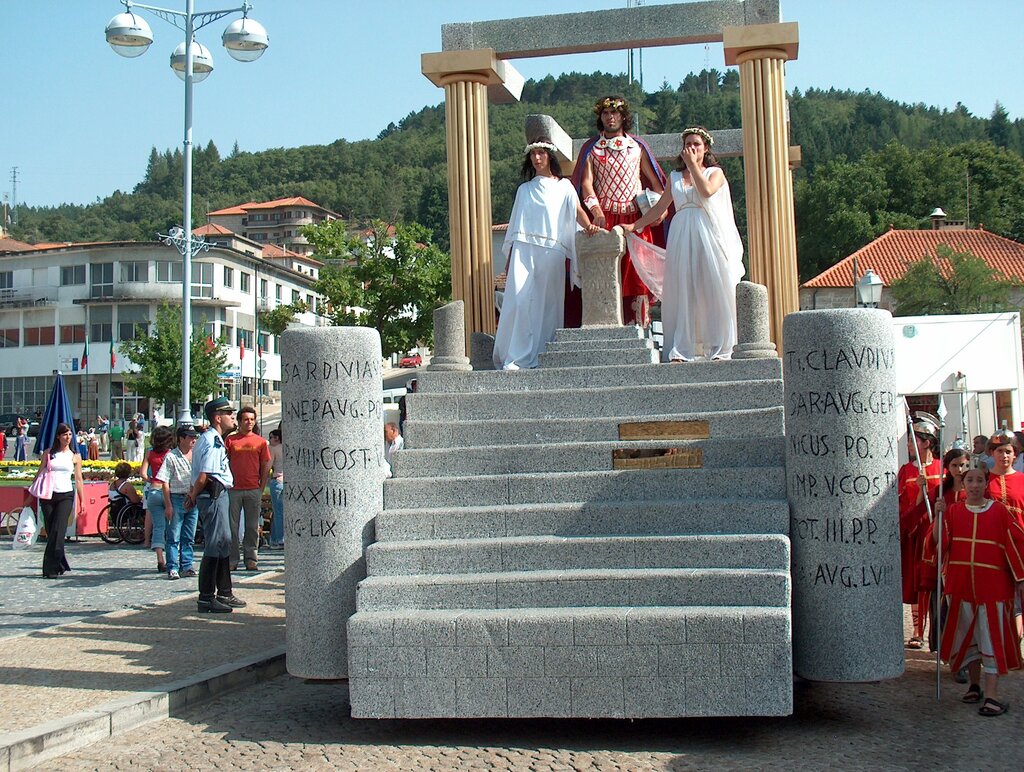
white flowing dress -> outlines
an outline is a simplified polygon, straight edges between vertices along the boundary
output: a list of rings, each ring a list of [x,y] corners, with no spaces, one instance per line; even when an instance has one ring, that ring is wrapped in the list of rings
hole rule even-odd
[[[745,272],[742,261],[742,243],[735,223],[728,180],[709,198],[703,197],[693,185],[684,185],[682,173],[675,170],[670,176],[670,187],[676,210],[671,223],[666,249],[662,250],[630,234],[629,247],[633,261],[645,282],[662,301],[663,359],[691,361],[700,357],[729,359],[736,342],[735,288]],[[711,176],[715,166],[702,171],[706,178]]]
[[[574,285],[579,286],[575,247],[577,194],[570,181],[538,176],[519,186],[502,249],[502,255],[510,255],[500,317],[494,345],[494,363],[496,368],[509,370],[533,368],[538,365],[539,355],[564,323],[565,261],[570,260],[570,275]]]

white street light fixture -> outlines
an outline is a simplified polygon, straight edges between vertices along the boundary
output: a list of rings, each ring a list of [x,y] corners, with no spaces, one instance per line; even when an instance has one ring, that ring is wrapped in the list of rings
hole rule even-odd
[[[214,68],[212,56],[207,48],[193,40],[192,51],[193,82],[197,83],[201,82],[207,78]],[[186,80],[186,45],[183,41],[175,49],[170,58],[170,66],[181,80]]]
[[[877,308],[880,302],[884,284],[881,278],[870,269],[867,269],[865,273],[857,283],[856,288],[858,299],[858,305],[862,307]]]
[[[154,39],[146,21],[132,12],[133,7],[148,10],[184,32],[184,41],[178,45],[170,59],[171,67],[185,83],[182,225],[159,237],[177,248],[183,259],[182,282],[182,370],[180,422],[191,422],[191,393],[190,384],[192,323],[191,308],[191,263],[196,254],[210,246],[201,239],[192,239],[192,85],[203,80],[213,71],[213,59],[208,49],[195,40],[196,31],[219,19],[240,12],[243,18],[230,23],[222,35],[222,41],[230,56],[239,61],[245,62],[257,60],[269,45],[269,39],[263,26],[247,16],[252,7],[247,0],[239,7],[208,12],[194,13],[194,0],[185,0],[185,12],[180,12],[125,0],[121,0],[126,10],[111,19],[105,30],[106,40],[117,54],[134,59],[144,53]]]

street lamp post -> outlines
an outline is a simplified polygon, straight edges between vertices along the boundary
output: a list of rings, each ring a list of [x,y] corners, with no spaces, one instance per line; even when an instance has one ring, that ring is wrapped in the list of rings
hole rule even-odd
[[[877,308],[881,299],[882,290],[884,285],[882,279],[870,269],[867,269],[864,274],[856,283],[856,290],[859,307],[873,308]]]
[[[112,18],[105,30],[106,39],[116,53],[131,59],[143,54],[154,41],[148,22],[133,12],[133,8],[146,9],[184,32],[186,37],[170,57],[170,66],[185,84],[183,159],[183,189],[182,226],[159,238],[178,248],[182,256],[182,377],[179,422],[191,422],[190,362],[191,327],[191,262],[196,253],[210,247],[203,240],[193,240],[191,207],[192,167],[193,83],[203,81],[213,70],[212,56],[208,50],[194,39],[195,32],[213,22],[231,14],[241,13],[243,17],[229,24],[222,36],[222,41],[230,56],[238,61],[249,62],[258,59],[269,45],[269,39],[262,25],[247,17],[252,5],[246,1],[239,7],[199,13],[194,13],[194,0],[186,0],[184,12],[121,0],[126,10]]]

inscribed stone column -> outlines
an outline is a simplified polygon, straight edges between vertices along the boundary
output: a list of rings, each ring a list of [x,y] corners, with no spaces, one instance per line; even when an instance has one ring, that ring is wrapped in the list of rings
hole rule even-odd
[[[492,48],[422,54],[421,69],[426,77],[445,90],[451,256],[452,262],[452,297],[465,303],[466,333],[479,332],[493,334],[496,329],[495,318],[491,231],[491,210],[487,86],[501,84],[501,68]]]
[[[355,611],[356,584],[366,576],[364,553],[373,536],[373,520],[382,509],[386,465],[383,455],[383,420],[380,334],[376,330],[363,327],[289,328],[282,337],[282,417],[284,453],[286,562],[286,636],[288,672],[296,677],[330,679],[347,677],[347,620]]]
[[[739,65],[744,166],[747,208],[750,280],[766,286],[769,294],[772,338],[777,344],[781,339],[785,316],[799,309],[798,282],[792,179],[789,170],[788,110],[784,87],[784,62],[797,58],[798,26],[795,22],[724,28],[723,35],[726,65]]]
[[[802,311],[785,317],[784,371],[787,451],[786,465],[792,547],[794,671],[806,679],[826,681],[869,681],[900,676],[904,669],[902,622],[900,547],[896,482],[899,427],[891,315],[887,312],[871,309]]]
[[[625,238],[621,229],[614,228],[609,231],[603,231],[589,236],[581,232],[576,233],[576,251],[582,286],[582,327],[607,326],[621,327],[623,323],[621,301],[619,262],[625,251]]]

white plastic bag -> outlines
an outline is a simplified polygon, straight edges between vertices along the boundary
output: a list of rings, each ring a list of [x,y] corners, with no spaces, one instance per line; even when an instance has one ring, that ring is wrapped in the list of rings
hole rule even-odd
[[[38,532],[34,513],[31,508],[26,506],[22,510],[20,515],[16,533],[13,543],[13,549],[25,549],[31,547],[36,543]]]

